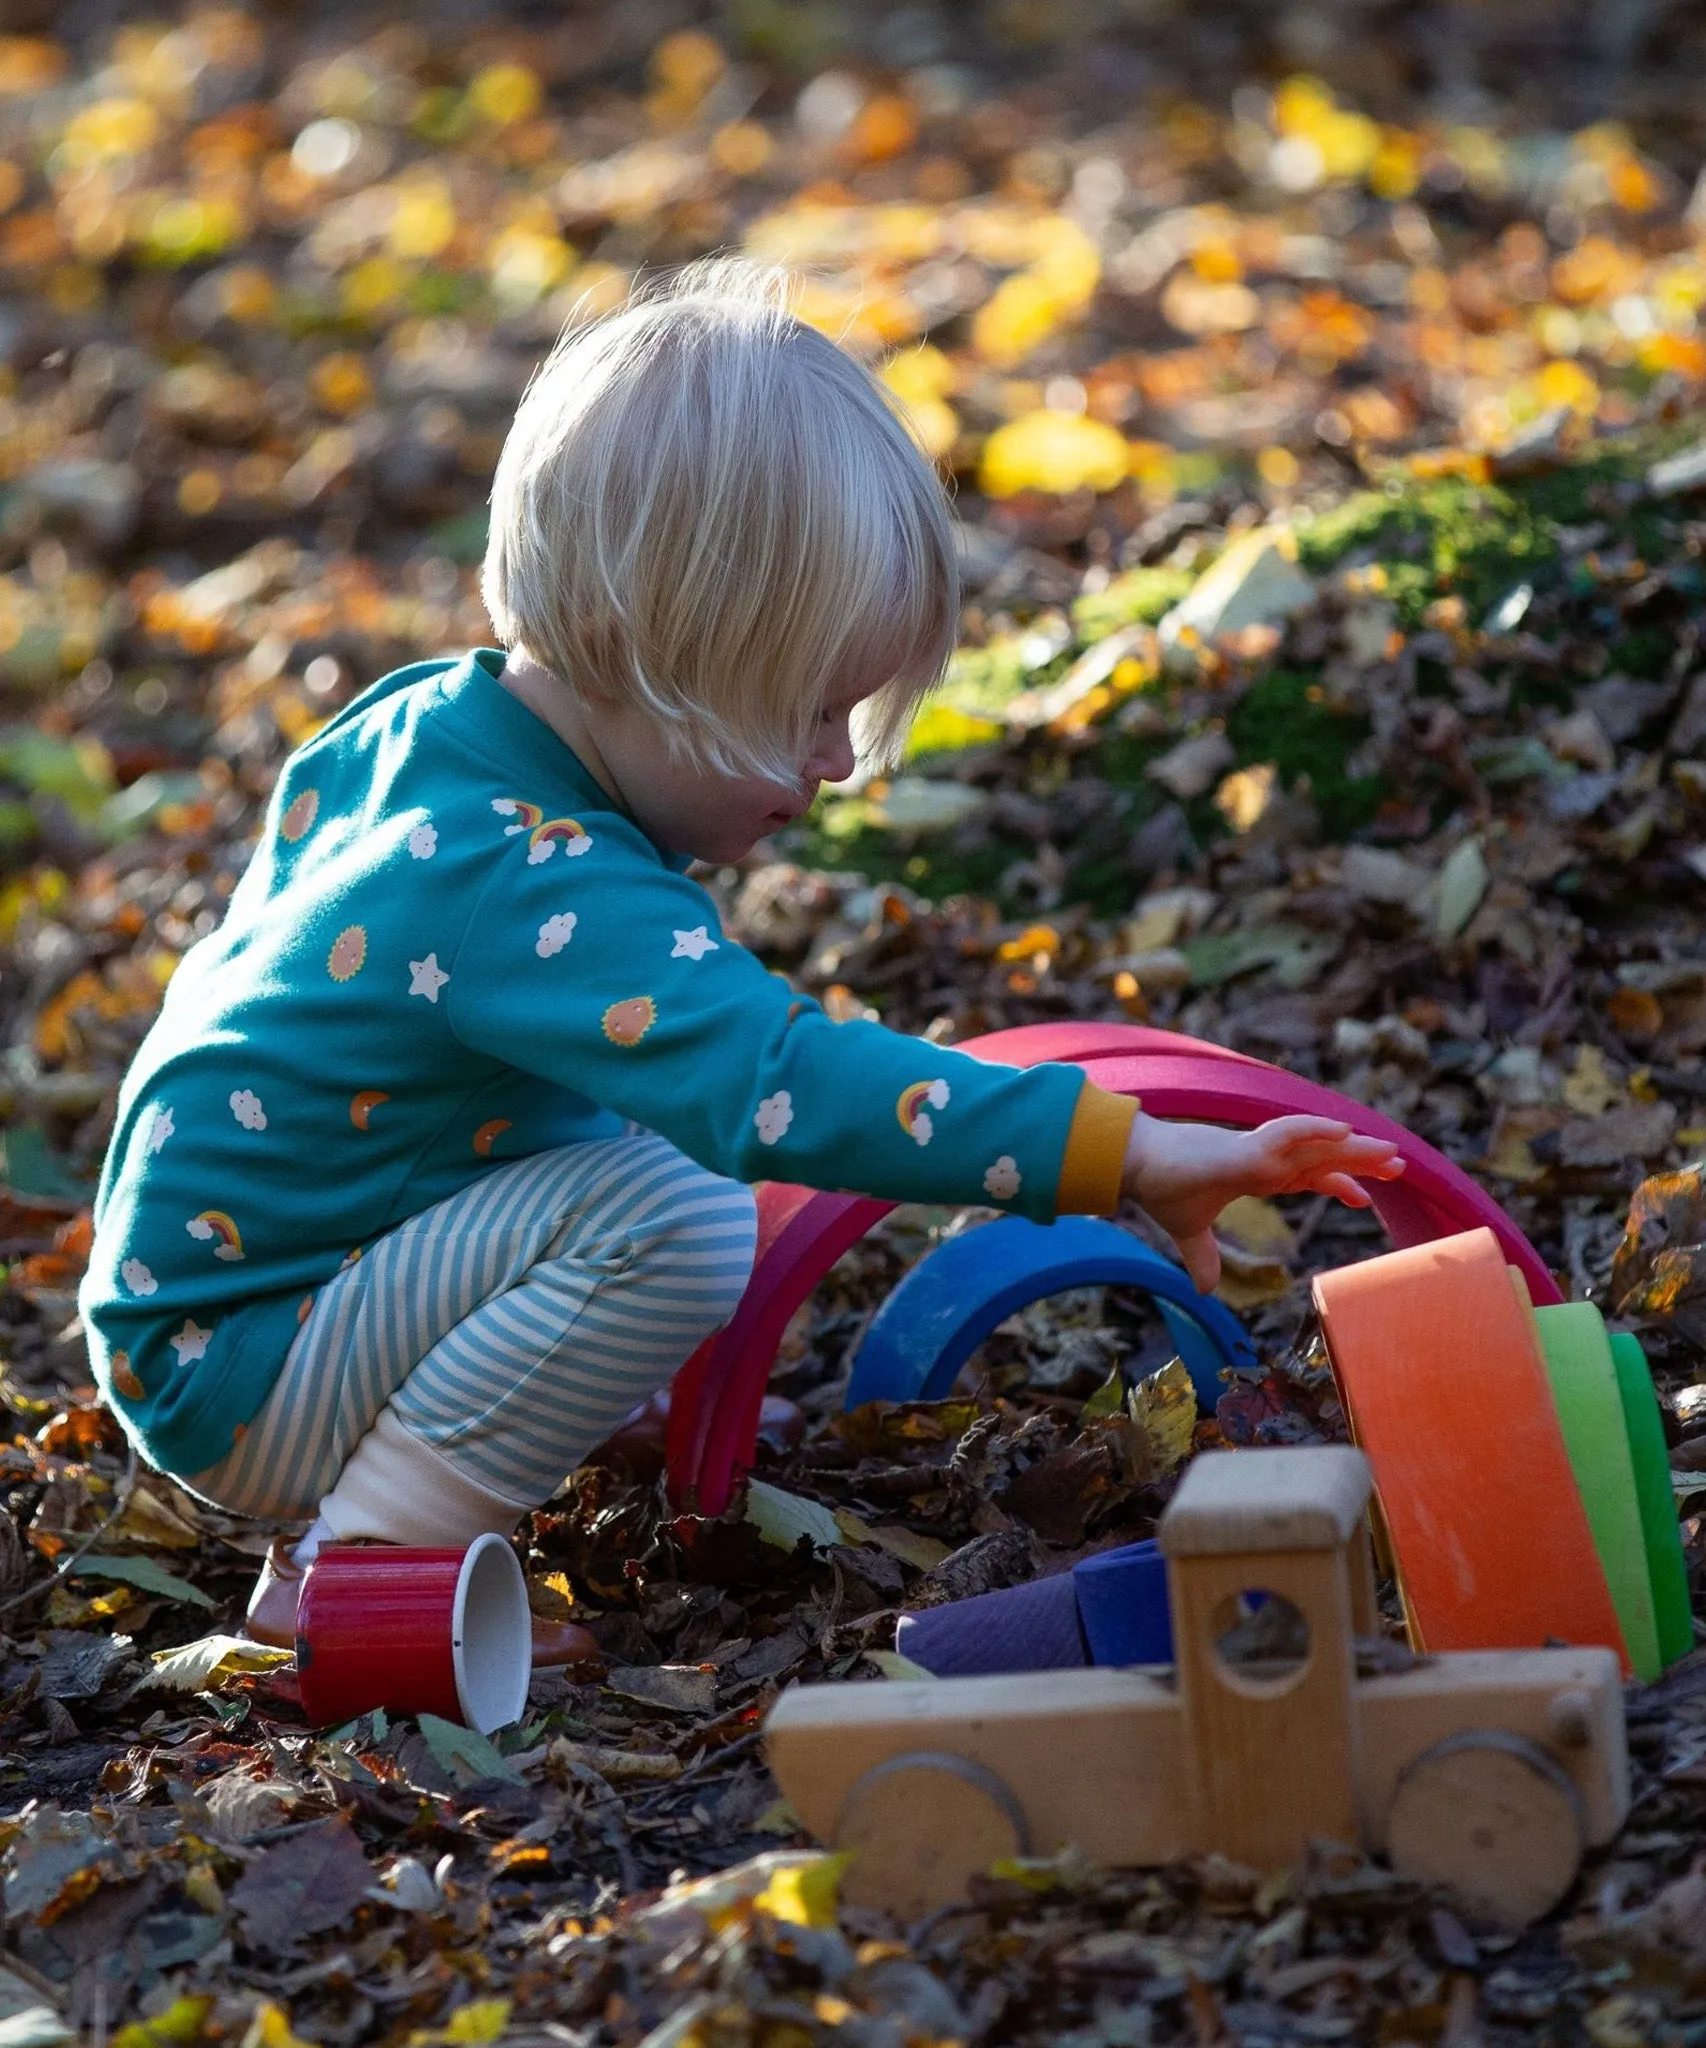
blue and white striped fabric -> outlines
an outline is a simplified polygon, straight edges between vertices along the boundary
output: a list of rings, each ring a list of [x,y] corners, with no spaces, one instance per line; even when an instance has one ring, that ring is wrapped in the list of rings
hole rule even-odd
[[[229,1511],[276,1519],[310,1517],[387,1403],[404,1429],[480,1487],[524,1507],[548,1500],[583,1457],[678,1370],[698,1344],[732,1315],[751,1269],[756,1216],[750,1188],[706,1171],[655,1134],[635,1131],[623,1137],[544,1152],[503,1167],[384,1235],[320,1291],[273,1392],[230,1455],[187,1483]]]

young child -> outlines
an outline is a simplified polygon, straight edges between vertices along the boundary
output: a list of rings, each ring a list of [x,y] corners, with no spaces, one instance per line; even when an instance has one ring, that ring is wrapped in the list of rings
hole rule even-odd
[[[101,1387],[144,1457],[228,1511],[311,1524],[294,1549],[276,1544],[250,1613],[253,1633],[290,1642],[302,1567],[326,1539],[463,1545],[485,1529],[507,1533],[731,1314],[750,1270],[756,1179],[1026,1214],[1109,1213],[1130,1196],[1171,1232],[1199,1286],[1218,1272],[1210,1223],[1235,1194],[1321,1190],[1366,1205],[1354,1178],[1398,1173],[1392,1148],[1320,1119],[1286,1117],[1249,1134],[1155,1121],[1062,1064],[1016,1072],[864,1022],[835,1023],[726,936],[689,863],[735,861],[854,768],[856,740],[886,756],[952,650],[958,607],[950,518],[937,479],[879,386],[852,359],[790,315],[774,278],[726,263],[701,267],[560,344],[521,403],[497,471],[483,589],[504,652],[417,663],[376,682],[287,762],[224,924],[186,956],[122,1089],[81,1302]],[[589,1639],[562,1628],[535,1636],[539,1661],[584,1655]]]

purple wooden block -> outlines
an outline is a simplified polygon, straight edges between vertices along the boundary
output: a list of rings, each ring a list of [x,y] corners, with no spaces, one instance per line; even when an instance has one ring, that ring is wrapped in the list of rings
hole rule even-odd
[[[1090,1661],[1081,1625],[1072,1572],[1063,1573],[901,1617],[896,1626],[896,1650],[939,1677],[1083,1667]]]

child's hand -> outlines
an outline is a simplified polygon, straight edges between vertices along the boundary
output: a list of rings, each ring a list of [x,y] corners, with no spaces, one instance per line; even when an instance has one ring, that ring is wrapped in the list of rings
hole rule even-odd
[[[1299,1115],[1276,1118],[1247,1133],[1198,1123],[1169,1122],[1138,1113],[1128,1142],[1121,1185],[1126,1196],[1138,1202],[1174,1239],[1187,1270],[1201,1292],[1214,1288],[1222,1262],[1211,1228],[1222,1208],[1241,1195],[1269,1196],[1310,1191],[1334,1196],[1352,1207],[1369,1207],[1369,1197],[1352,1176],[1389,1180],[1401,1176],[1405,1165],[1390,1141],[1354,1135],[1348,1124],[1320,1117]]]

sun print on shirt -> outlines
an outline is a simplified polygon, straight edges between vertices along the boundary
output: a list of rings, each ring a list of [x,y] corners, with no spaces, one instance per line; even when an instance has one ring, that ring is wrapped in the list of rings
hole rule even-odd
[[[613,1003],[604,1011],[601,1021],[604,1034],[611,1043],[624,1048],[636,1046],[656,1022],[657,1006],[648,994]]]
[[[292,844],[299,843],[313,825],[317,816],[320,801],[317,789],[311,787],[300,791],[281,815],[279,831],[282,838]]]
[[[346,927],[337,935],[328,953],[327,970],[332,979],[340,983],[348,982],[361,970],[366,958],[368,941],[366,929],[357,923]]]

